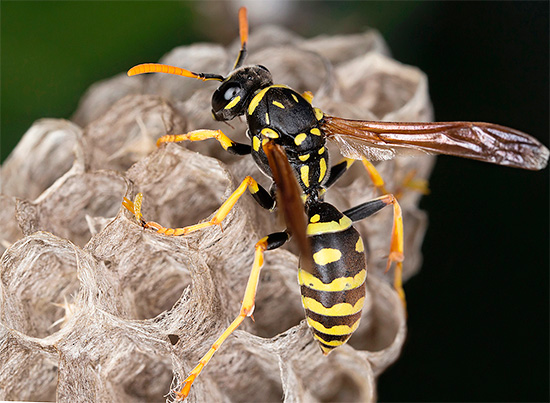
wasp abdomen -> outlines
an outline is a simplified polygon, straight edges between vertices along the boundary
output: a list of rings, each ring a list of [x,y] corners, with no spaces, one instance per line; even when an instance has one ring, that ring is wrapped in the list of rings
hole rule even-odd
[[[308,324],[325,355],[337,347],[345,343],[358,327],[366,293],[366,260],[363,243],[359,233],[351,226],[351,220],[328,203],[317,203],[308,210],[309,220],[307,230],[313,253],[313,269],[311,273],[299,270],[299,282],[301,286],[302,302],[305,309]]]

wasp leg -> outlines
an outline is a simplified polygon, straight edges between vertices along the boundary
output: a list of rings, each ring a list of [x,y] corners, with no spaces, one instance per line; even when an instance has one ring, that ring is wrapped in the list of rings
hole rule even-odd
[[[248,281],[242,303],[240,313],[229,326],[214,343],[206,354],[201,358],[199,362],[184,381],[182,388],[176,395],[178,400],[183,400],[189,393],[192,384],[219,347],[227,338],[243,321],[247,316],[251,316],[253,312],[255,303],[255,297],[261,269],[263,265],[265,251],[275,249],[281,246],[288,241],[289,237],[288,233],[284,232],[278,232],[266,236],[256,243],[255,248],[255,256],[253,266]]]
[[[224,149],[233,154],[242,155],[246,155],[251,153],[251,146],[249,145],[235,142],[228,137],[220,130],[212,130],[202,129],[189,132],[185,134],[167,135],[160,137],[157,141],[157,147],[164,143],[172,142],[191,141],[200,141],[213,138],[217,140]]]
[[[332,166],[330,172],[329,176],[325,184],[324,183],[324,188],[327,189],[333,185],[351,166],[356,160],[349,158],[343,158],[339,163]]]
[[[238,200],[248,188],[250,192],[259,205],[266,209],[272,209],[275,205],[275,199],[260,185],[251,176],[247,176],[238,187],[220,207],[218,211],[210,221],[181,228],[169,228],[165,227],[160,224],[153,221],[146,222],[142,217],[141,211],[141,207],[143,195],[139,193],[133,202],[124,197],[123,206],[133,214],[140,225],[145,228],[153,228],[158,232],[166,235],[175,236],[185,235],[200,229],[215,225],[220,225],[224,218],[227,216]]]
[[[385,187],[385,184],[383,179],[372,163],[364,158],[363,157],[362,162],[363,164],[368,173],[371,180],[376,188],[383,194],[387,194],[388,192]]]
[[[399,187],[394,193],[397,199],[401,198],[404,188],[409,188],[419,192],[425,195],[429,194],[428,181],[421,179],[415,179],[416,171],[411,169],[406,176]],[[370,177],[375,187],[383,194],[389,193],[385,187],[384,180],[371,162],[363,158],[362,162]]]
[[[403,180],[401,185],[398,189],[396,193],[396,197],[399,198],[403,195],[404,188],[408,188],[416,191],[424,195],[428,195],[430,193],[428,181],[425,179],[421,179],[415,178],[416,174],[416,170],[410,170],[407,174]]]
[[[379,211],[383,208],[392,204],[394,209],[390,251],[386,268],[386,272],[390,269],[392,264],[396,263],[394,274],[394,287],[398,294],[402,302],[404,307],[406,307],[406,302],[404,290],[402,286],[402,263],[404,259],[403,246],[404,242],[402,210],[395,196],[391,194],[388,194],[346,210],[343,214],[350,218],[354,222],[368,217]]]

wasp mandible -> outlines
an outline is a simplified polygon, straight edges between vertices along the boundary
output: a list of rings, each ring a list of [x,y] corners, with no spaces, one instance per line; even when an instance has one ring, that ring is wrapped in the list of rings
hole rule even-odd
[[[221,83],[212,96],[212,114],[216,121],[227,121],[245,115],[250,144],[236,143],[219,130],[197,130],[184,134],[162,136],[156,145],[168,142],[215,140],[228,152],[239,155],[250,154],[261,171],[273,180],[274,186],[268,191],[248,175],[209,221],[182,228],[167,228],[155,222],[146,222],[141,215],[142,194],[138,194],[133,202],[125,198],[123,203],[144,228],[152,228],[165,235],[179,236],[214,225],[219,225],[242,195],[248,190],[259,205],[267,210],[282,209],[287,230],[270,234],[256,243],[254,260],[239,315],[216,341],[184,381],[178,397],[183,399],[188,395],[191,385],[225,339],[252,313],[265,251],[281,247],[292,237],[297,240],[300,252],[298,275],[307,322],[324,355],[346,342],[359,324],[366,292],[365,283],[367,273],[366,256],[363,241],[353,224],[392,204],[394,215],[387,269],[395,263],[394,287],[405,302],[401,276],[403,258],[403,226],[401,209],[395,196],[387,194],[342,212],[323,200],[324,193],[345,173],[356,159],[362,160],[372,177],[377,177],[376,170],[369,161],[390,159],[399,154],[411,150],[464,157],[523,169],[538,170],[546,166],[550,151],[533,137],[519,131],[495,124],[475,122],[397,123],[351,120],[328,115],[311,104],[310,94],[301,94],[286,86],[274,84],[270,71],[262,65],[246,66],[244,62],[247,53],[248,27],[246,8],[240,8],[239,13],[241,48],[232,70],[227,77],[210,73],[198,73],[176,67],[159,64],[140,64],[127,71],[129,76],[145,73],[164,73]],[[338,145],[345,159],[331,167],[327,139]]]

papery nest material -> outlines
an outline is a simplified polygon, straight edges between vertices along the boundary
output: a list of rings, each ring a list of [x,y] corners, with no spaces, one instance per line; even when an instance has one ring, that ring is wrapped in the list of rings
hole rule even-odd
[[[32,126],[2,167],[1,232],[0,339],[0,399],[14,400],[121,402],[162,401],[181,381],[237,313],[252,262],[256,240],[282,227],[275,215],[261,210],[249,197],[243,197],[223,223],[223,231],[217,226],[182,237],[169,237],[141,228],[121,206],[122,196],[133,197],[137,191],[145,193],[144,216],[170,226],[185,226],[210,217],[244,176],[251,175],[269,187],[251,159],[227,155],[215,141],[155,148],[158,136],[201,128],[221,129],[236,141],[244,141],[245,122],[234,121],[230,127],[211,120],[209,103],[213,84],[166,76],[127,77],[122,74],[90,87],[70,122],[52,119],[40,120]],[[325,358],[306,327],[296,277],[298,260],[291,247],[267,253],[256,302],[255,322],[247,321],[229,338],[193,386],[189,401],[372,401],[376,399],[376,377],[398,358],[406,333],[405,312],[384,271],[391,230],[391,211],[385,211],[356,225],[366,241],[369,259],[368,295],[361,325],[349,343]],[[250,37],[250,62],[260,61],[271,70],[275,82],[288,84],[298,91],[313,91],[314,104],[330,114],[351,118],[424,122],[433,118],[424,73],[389,59],[386,45],[375,30],[362,35],[303,39],[279,29],[256,30]],[[410,191],[400,199],[405,218],[405,279],[417,271],[421,261],[420,246],[426,226],[426,215],[416,207],[421,194]],[[216,45],[194,45],[175,49],[160,61],[182,67],[226,71],[236,53]],[[362,167],[356,165],[327,194],[327,200],[343,210],[377,196]],[[391,190],[413,169],[419,178],[427,178],[434,159],[427,157],[382,162],[377,165]],[[338,150],[332,150],[333,161],[338,161]]]

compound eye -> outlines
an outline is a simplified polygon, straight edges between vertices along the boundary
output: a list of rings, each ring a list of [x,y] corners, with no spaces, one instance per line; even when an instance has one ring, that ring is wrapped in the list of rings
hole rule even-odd
[[[229,101],[235,97],[240,91],[240,87],[236,86],[234,86],[227,89],[224,94],[224,99],[227,101]]]

